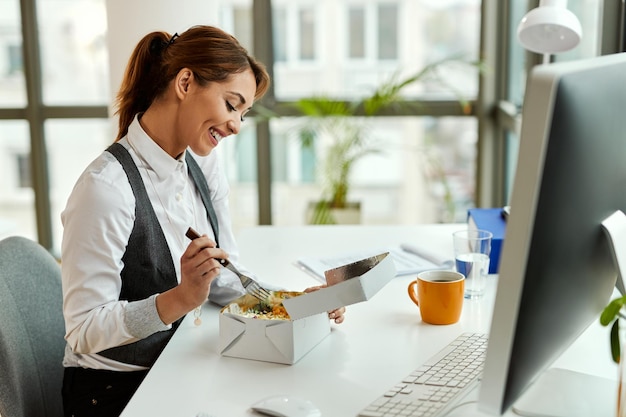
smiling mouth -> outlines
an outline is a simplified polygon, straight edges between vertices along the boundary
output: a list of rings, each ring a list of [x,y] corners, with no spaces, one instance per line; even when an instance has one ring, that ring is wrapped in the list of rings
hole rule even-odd
[[[210,134],[212,135],[215,140],[219,143],[223,138],[218,132],[211,128],[212,129],[209,129]]]

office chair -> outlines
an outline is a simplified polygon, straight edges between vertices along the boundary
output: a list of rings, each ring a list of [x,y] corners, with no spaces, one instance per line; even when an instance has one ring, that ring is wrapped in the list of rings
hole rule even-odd
[[[59,265],[52,255],[37,243],[24,237],[12,236],[0,241],[0,416],[5,417],[32,417],[36,416],[63,417],[61,389],[63,376],[64,334],[65,330],[62,309],[61,270]]]

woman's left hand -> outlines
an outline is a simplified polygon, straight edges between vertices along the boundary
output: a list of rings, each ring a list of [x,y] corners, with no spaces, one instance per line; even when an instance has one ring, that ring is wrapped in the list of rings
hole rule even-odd
[[[335,324],[339,324],[343,322],[345,317],[344,316],[346,310],[344,306],[334,310],[329,311],[328,314],[329,319],[334,320]],[[311,287],[305,289],[304,292],[306,293],[311,292],[327,287],[327,285],[323,285],[319,286]]]

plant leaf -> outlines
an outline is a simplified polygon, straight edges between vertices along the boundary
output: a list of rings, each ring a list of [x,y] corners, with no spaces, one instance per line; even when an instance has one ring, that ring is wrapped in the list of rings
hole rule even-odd
[[[328,201],[321,200],[316,203],[311,217],[309,220],[309,224],[320,225],[336,224],[334,219],[330,210],[330,205]]]
[[[620,347],[619,334],[619,320],[615,320],[613,324],[610,335],[611,349],[612,358],[615,363],[619,363],[621,355]]]
[[[600,322],[603,326],[607,326],[616,319],[621,309],[626,302],[626,295],[621,297],[613,300],[606,306],[601,314],[600,318]]]

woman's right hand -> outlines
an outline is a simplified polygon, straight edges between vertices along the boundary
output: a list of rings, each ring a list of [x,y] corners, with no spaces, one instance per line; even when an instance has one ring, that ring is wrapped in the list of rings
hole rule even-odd
[[[223,250],[216,247],[216,243],[206,235],[202,236],[191,241],[181,257],[181,281],[179,285],[157,296],[156,301],[157,310],[162,321],[166,324],[171,324],[206,301],[210,291],[211,282],[220,274],[221,266],[218,259],[228,259],[228,254]]]
[[[192,307],[190,310],[202,304],[208,298],[211,282],[221,273],[221,265],[217,259],[228,259],[228,254],[223,250],[216,247],[216,243],[205,235],[191,241],[186,250],[181,257],[181,282],[179,286],[183,289],[185,294],[189,297],[189,301]]]

